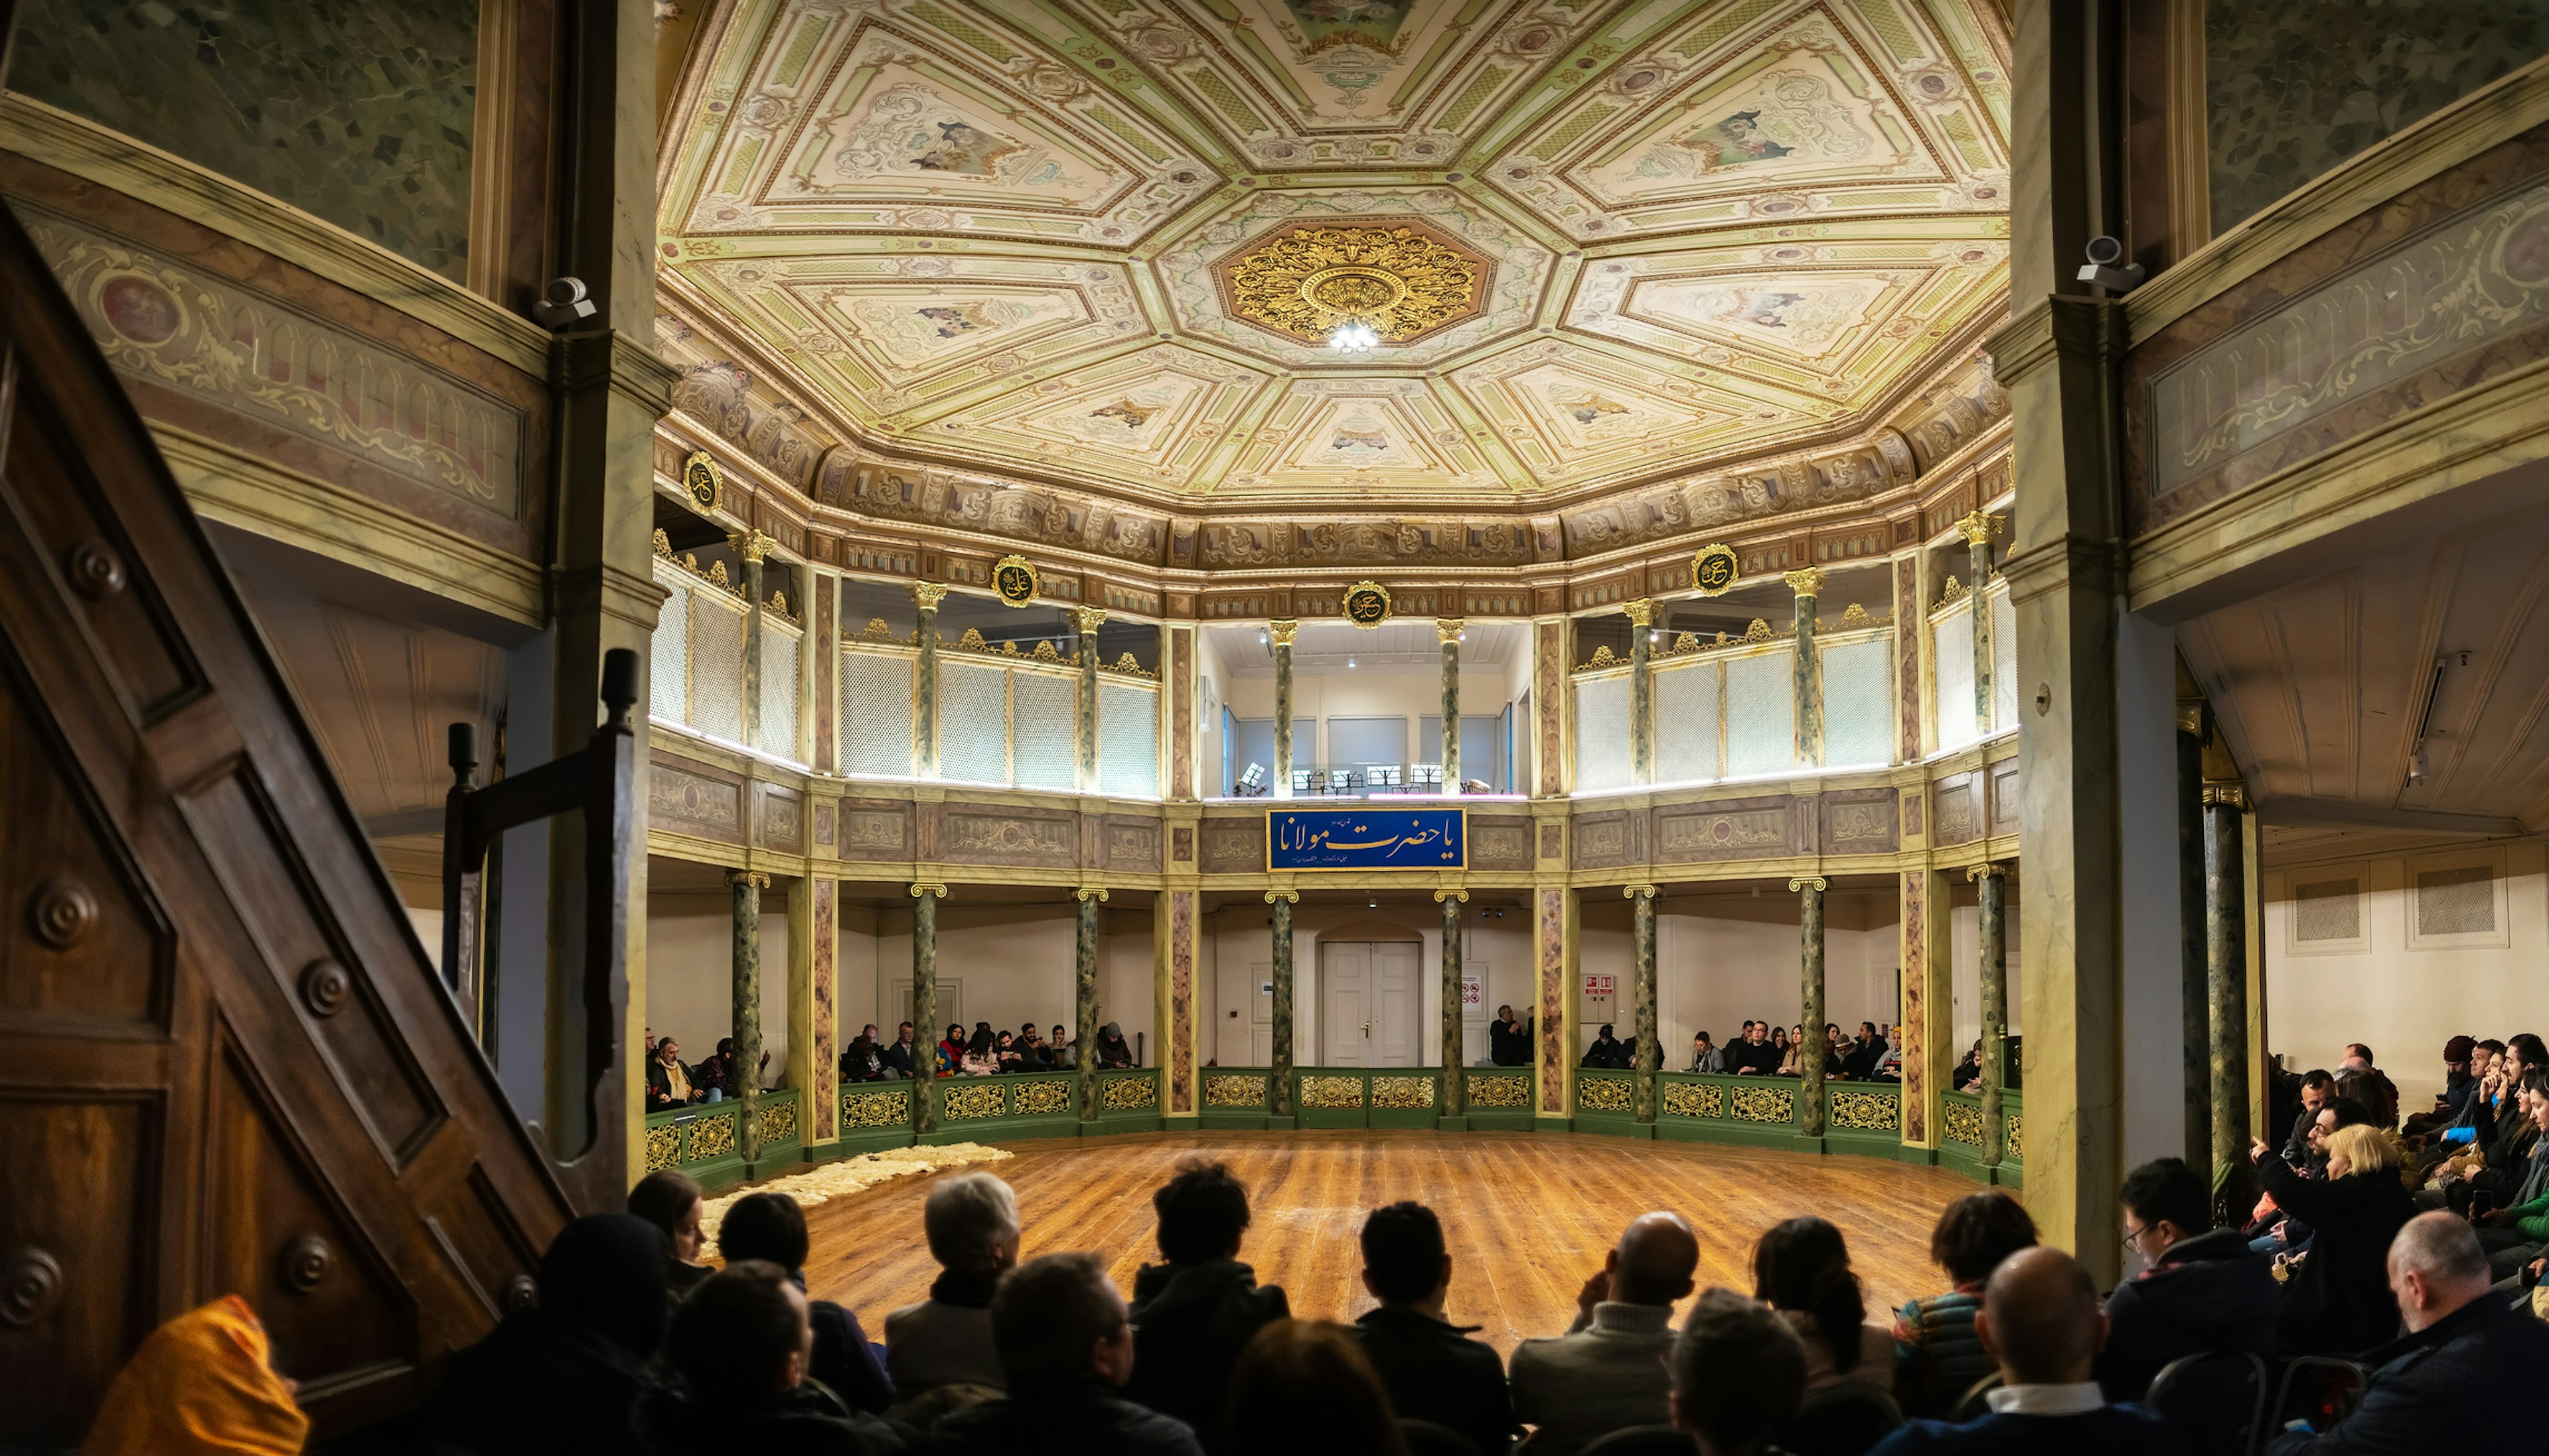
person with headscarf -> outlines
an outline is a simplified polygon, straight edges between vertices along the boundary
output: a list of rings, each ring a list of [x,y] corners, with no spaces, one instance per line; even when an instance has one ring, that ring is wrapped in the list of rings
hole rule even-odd
[[[951,1076],[959,1070],[964,1056],[966,1044],[961,1023],[951,1023],[936,1049],[936,1076]]]
[[[538,1305],[511,1313],[489,1336],[452,1357],[440,1392],[421,1417],[425,1450],[499,1456],[576,1450],[624,1452],[638,1449],[631,1416],[668,1321],[667,1263],[672,1246],[658,1227],[628,1214],[579,1217],[554,1237],[537,1270]]]
[[[107,1388],[96,1422],[80,1449],[83,1456],[286,1456],[303,1451],[311,1423],[295,1403],[293,1383],[272,1370],[268,1335],[247,1303],[236,1295],[228,1295],[160,1324],[145,1340]]]
[[[1101,1027],[1098,1034],[1096,1051],[1096,1066],[1100,1069],[1128,1068],[1136,1065],[1136,1059],[1132,1048],[1123,1035],[1118,1023],[1108,1022]]]
[[[998,1057],[998,1039],[987,1023],[979,1023],[972,1039],[966,1046],[959,1070],[966,1075],[995,1075],[1000,1069]]]
[[[1628,1053],[1622,1043],[1616,1038],[1614,1024],[1602,1024],[1595,1039],[1583,1054],[1580,1065],[1587,1068],[1607,1069],[1626,1068],[1629,1064]]]

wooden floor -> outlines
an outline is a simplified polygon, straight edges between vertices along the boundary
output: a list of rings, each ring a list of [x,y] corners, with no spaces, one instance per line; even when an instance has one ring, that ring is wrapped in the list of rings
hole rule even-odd
[[[1523,1337],[1562,1332],[1573,1314],[1573,1298],[1630,1218],[1652,1209],[1673,1209],[1693,1221],[1702,1243],[1699,1283],[1750,1291],[1749,1256],[1758,1234],[1782,1219],[1817,1212],[1843,1228],[1874,1319],[1911,1297],[1944,1287],[1926,1250],[1938,1211],[1975,1185],[1948,1172],[1855,1157],[1828,1157],[1697,1144],[1521,1134],[1303,1132],[1138,1136],[1017,1144],[1015,1158],[987,1166],[1017,1190],[1025,1255],[1078,1249],[1103,1254],[1128,1293],[1139,1265],[1157,1259],[1151,1195],[1180,1159],[1200,1153],[1226,1162],[1249,1187],[1255,1219],[1241,1252],[1263,1281],[1284,1286],[1296,1316],[1350,1320],[1371,1307],[1360,1284],[1359,1227],[1371,1209],[1406,1198],[1429,1203],[1443,1219],[1455,1267],[1447,1314],[1506,1353]],[[907,1178],[807,1210],[813,1247],[805,1275],[812,1294],[848,1305],[877,1339],[889,1310],[923,1299],[935,1271],[921,1234],[920,1208],[932,1178]]]

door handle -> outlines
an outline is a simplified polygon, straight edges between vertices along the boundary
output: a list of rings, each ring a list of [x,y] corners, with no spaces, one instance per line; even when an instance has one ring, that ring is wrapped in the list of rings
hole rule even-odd
[[[1363,1034],[1366,1039],[1369,1039],[1370,1035],[1370,1023],[1367,1020],[1363,1025]]]

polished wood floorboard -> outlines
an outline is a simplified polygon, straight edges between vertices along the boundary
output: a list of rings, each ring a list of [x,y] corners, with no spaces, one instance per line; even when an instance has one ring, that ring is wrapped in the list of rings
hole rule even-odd
[[[1783,1219],[1815,1212],[1841,1226],[1867,1292],[1870,1317],[1944,1285],[1926,1252],[1937,1213],[1976,1185],[1946,1171],[1860,1158],[1585,1137],[1409,1132],[1302,1132],[1134,1136],[1015,1144],[1015,1158],[984,1166],[1010,1182],[1020,1202],[1024,1255],[1080,1249],[1103,1255],[1127,1293],[1140,1264],[1157,1259],[1151,1195],[1181,1159],[1200,1154],[1225,1161],[1250,1189],[1254,1222],[1241,1251],[1263,1281],[1284,1286],[1296,1316],[1350,1320],[1371,1306],[1360,1283],[1359,1228],[1369,1210],[1407,1198],[1429,1203],[1443,1220],[1455,1266],[1447,1314],[1506,1353],[1523,1337],[1563,1332],[1577,1292],[1631,1218],[1654,1208],[1678,1211],[1693,1222],[1703,1246],[1698,1282],[1750,1292],[1750,1249],[1760,1233]],[[903,1179],[807,1210],[813,1248],[805,1274],[813,1295],[846,1304],[878,1339],[888,1311],[923,1299],[936,1271],[921,1232],[920,1209],[930,1184],[940,1175]]]

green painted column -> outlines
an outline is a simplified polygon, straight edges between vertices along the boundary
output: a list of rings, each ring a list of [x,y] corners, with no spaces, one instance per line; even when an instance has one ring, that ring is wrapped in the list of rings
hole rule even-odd
[[[1634,1105],[1637,1122],[1652,1124],[1655,1118],[1655,1074],[1662,1063],[1658,1042],[1655,885],[1645,884],[1624,886],[1624,895],[1633,902],[1634,1032],[1638,1043],[1634,1060]],[[1645,642],[1642,630],[1638,641]]]
[[[1465,1096],[1463,990],[1463,907],[1469,898],[1465,889],[1435,889],[1434,896],[1441,908],[1440,990],[1440,1039],[1441,1094],[1440,1117],[1465,1118]]]
[[[914,898],[912,940],[913,1016],[917,1042],[925,1038],[933,1046],[942,1029],[938,1025],[936,998],[938,901],[949,892],[943,883],[921,882],[908,887]],[[938,1128],[936,1079],[931,1074],[915,1077],[913,1102],[914,1134],[930,1134]]]
[[[1293,643],[1298,624],[1295,619],[1277,619],[1270,622],[1269,633],[1274,664],[1274,739],[1272,795],[1277,798],[1291,797],[1294,760],[1293,718]]]
[[[1446,792],[1460,793],[1463,778],[1460,742],[1461,695],[1460,686],[1460,642],[1465,627],[1465,619],[1438,618],[1436,622],[1441,650],[1441,682],[1439,751]]]
[[[1824,760],[1824,710],[1819,651],[1816,640],[1818,621],[1818,595],[1824,573],[1817,567],[1785,572],[1785,580],[1795,593],[1793,668],[1795,718],[1795,751],[1798,766],[1806,768],[1820,767]]]
[[[1800,894],[1800,928],[1801,1026],[1804,1043],[1799,1055],[1801,1114],[1799,1130],[1804,1137],[1821,1138],[1826,1132],[1826,918],[1825,895],[1829,882],[1822,875],[1791,878],[1789,889]]]
[[[736,1134],[736,1149],[747,1164],[757,1161],[760,1154],[758,1120],[762,1038],[760,1023],[760,891],[771,883],[769,874],[735,868],[725,876],[732,892],[731,992],[731,1023],[740,1106]]]
[[[2216,1187],[2231,1170],[2244,1168],[2249,1139],[2249,1021],[2247,1001],[2246,906],[2243,831],[2244,787],[2235,783],[2214,783],[2203,787],[2205,933],[2210,1056],[2211,1153]]]
[[[1107,615],[1103,609],[1084,606],[1073,609],[1072,615],[1078,635],[1077,660],[1079,674],[1075,715],[1076,784],[1082,793],[1094,793],[1099,789],[1098,737],[1099,658],[1097,631]]]
[[[1981,1160],[1987,1167],[1999,1164],[2005,1155],[2004,1074],[2008,1031],[2005,898],[2006,865],[1987,864],[1969,870],[1969,877],[1978,887],[1980,1012],[1982,1048],[1980,1087]]]
[[[1298,891],[1281,887],[1264,892],[1271,909],[1272,938],[1271,1081],[1269,1092],[1269,1117],[1285,1121],[1296,1116],[1293,1100],[1295,971],[1294,967],[1293,911],[1298,899]]]
[[[1653,778],[1652,680],[1650,670],[1652,629],[1655,607],[1652,599],[1642,598],[1625,603],[1621,609],[1633,625],[1630,658],[1631,674],[1630,740],[1632,784],[1651,785]]]
[[[1097,982],[1098,967],[1099,904],[1107,899],[1108,891],[1104,887],[1086,886],[1076,889],[1075,1007],[1075,1038],[1078,1092],[1081,1121],[1092,1124],[1098,1116],[1096,1046],[1098,1009]]]
[[[1988,734],[1999,726],[1993,723],[1994,677],[1996,660],[1993,619],[1984,592],[1994,573],[1992,541],[2002,527],[2002,517],[1978,510],[1959,520],[1959,529],[1969,546],[1973,579],[1969,602],[1972,624],[1974,706],[1977,733]]]
[[[923,778],[937,778],[940,769],[937,724],[938,653],[939,639],[936,621],[939,605],[949,589],[942,585],[917,582],[911,589],[917,608],[916,642],[918,654],[914,687],[914,775]]]

